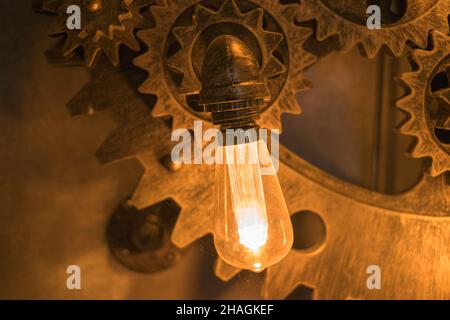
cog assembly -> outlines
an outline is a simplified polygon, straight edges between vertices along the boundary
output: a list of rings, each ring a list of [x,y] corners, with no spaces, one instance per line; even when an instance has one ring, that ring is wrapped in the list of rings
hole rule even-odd
[[[403,134],[415,137],[417,141],[411,155],[417,158],[429,157],[432,161],[431,168],[431,175],[436,176],[450,170],[450,146],[444,138],[444,134],[448,135],[450,110],[449,93],[450,47],[450,38],[446,35],[436,32],[432,32],[433,50],[414,50],[412,57],[413,61],[417,68],[414,72],[403,74],[402,80],[410,89],[410,94],[397,102],[397,106],[410,114],[410,119],[400,128]]]
[[[78,48],[82,48],[84,56],[85,63],[88,67],[92,67],[100,53],[104,52],[112,64],[116,66],[119,64],[119,47],[121,44],[127,46],[133,50],[138,51],[140,47],[133,33],[137,28],[141,28],[146,26],[142,13],[146,8],[154,2],[153,0],[119,0],[115,1],[97,0],[63,0],[59,1],[51,0],[45,0],[40,7],[40,10],[58,15],[58,19],[50,35],[57,36],[64,35],[65,37],[61,50],[61,55],[66,58],[72,56]],[[67,8],[72,5],[77,5],[81,10],[81,30],[68,30],[66,25],[67,19]]]
[[[145,212],[152,219],[167,208],[160,204],[170,198],[180,208],[170,239],[178,247],[185,247],[207,234],[213,234],[212,218],[214,185],[211,166],[181,165],[170,162],[171,129],[192,129],[194,120],[203,120],[203,127],[212,127],[211,118],[199,109],[200,75],[203,60],[209,42],[223,34],[240,38],[252,52],[261,66],[266,88],[266,109],[262,110],[260,127],[281,129],[281,113],[300,113],[296,93],[309,87],[302,73],[317,60],[302,47],[313,31],[295,24],[295,16],[301,22],[317,20],[316,39],[322,40],[336,34],[344,52],[360,42],[367,56],[374,57],[383,44],[400,57],[407,41],[427,49],[429,31],[432,30],[432,50],[413,50],[414,71],[403,75],[402,80],[411,89],[396,105],[411,114],[401,132],[418,140],[412,155],[418,158],[430,158],[430,175],[426,174],[412,190],[399,195],[384,195],[345,183],[318,170],[282,146],[279,177],[291,215],[310,210],[322,217],[328,232],[320,245],[310,250],[293,249],[283,261],[267,270],[263,294],[267,298],[283,299],[301,283],[315,289],[315,298],[379,298],[377,290],[365,290],[366,274],[361,273],[374,260],[396,268],[383,285],[390,298],[409,298],[412,292],[397,284],[405,279],[414,281],[419,293],[427,297],[449,298],[448,286],[441,286],[430,293],[427,278],[417,279],[418,272],[434,273],[434,267],[444,271],[437,275],[448,282],[449,263],[435,252],[437,249],[447,252],[450,206],[447,172],[450,171],[450,146],[447,137],[450,124],[450,40],[447,34],[450,0],[421,0],[420,4],[400,5],[406,1],[301,0],[300,4],[282,5],[278,0],[45,1],[43,8],[62,17],[54,34],[66,34],[63,54],[68,56],[81,46],[90,69],[90,82],[67,104],[71,115],[91,114],[105,111],[112,115],[117,127],[107,138],[96,154],[102,164],[137,157],[146,172],[127,204],[127,209],[116,216],[118,229],[122,229],[122,220],[128,221],[128,213]],[[121,254],[127,246],[114,237],[114,252],[125,265],[131,260],[131,269],[145,271],[145,269],[161,269],[173,247],[166,242],[155,254],[147,254],[147,235],[154,233],[154,226],[165,221],[144,220],[143,239],[131,239],[143,252]],[[81,31],[67,31],[63,24],[67,5],[78,3],[89,20]],[[117,66],[119,43],[138,51],[139,48],[132,31],[142,28],[137,35],[149,50],[134,59],[124,55],[124,62],[116,69],[106,59],[96,59],[103,50],[111,62]],[[369,4],[378,4],[385,13],[382,30],[367,30],[365,10]],[[225,281],[240,271],[218,260],[215,273]],[[166,259],[161,264],[141,265],[140,255],[145,255],[146,263],[156,256]],[[395,249],[382,235],[394,234],[400,249]],[[335,272],[336,261],[344,261],[346,272]],[[154,23],[141,14],[144,9],[151,13]],[[348,274],[358,275],[360,281],[350,281]],[[165,208],[146,210],[156,204]],[[380,258],[379,252],[393,252]],[[112,6],[103,8],[95,3]]]
[[[335,34],[339,39],[341,50],[347,52],[357,44],[361,44],[365,54],[370,58],[374,57],[384,44],[394,55],[399,57],[404,50],[405,44],[409,41],[422,48],[426,48],[429,30],[435,30],[447,35],[448,29],[448,11],[450,7],[450,0],[434,0],[416,1],[394,0],[302,0],[298,11],[297,20],[303,22],[314,20],[317,22],[316,38],[321,41]],[[381,8],[382,29],[369,30],[366,24],[368,15],[366,11],[369,5],[377,5]]]
[[[245,41],[258,59],[263,71],[267,87],[268,107],[262,115],[259,126],[276,129],[281,129],[281,113],[300,113],[296,98],[296,93],[307,88],[308,84],[303,77],[303,70],[315,62],[315,57],[304,50],[302,45],[311,34],[311,30],[295,26],[294,21],[296,5],[282,5],[275,1],[264,0],[250,1],[239,1],[239,7],[235,0],[215,1],[182,0],[178,1],[162,1],[159,6],[152,6],[150,10],[156,22],[156,26],[139,32],[138,36],[149,47],[149,51],[135,60],[136,65],[148,71],[149,77],[140,88],[141,93],[157,95],[158,100],[152,114],[157,117],[171,116],[173,120],[173,129],[182,128],[192,128],[194,119],[204,119],[206,126],[210,124],[210,119],[205,115],[198,112],[198,94],[200,87],[199,76],[202,59],[209,41],[222,34],[235,35]],[[263,28],[263,18],[268,22]]]

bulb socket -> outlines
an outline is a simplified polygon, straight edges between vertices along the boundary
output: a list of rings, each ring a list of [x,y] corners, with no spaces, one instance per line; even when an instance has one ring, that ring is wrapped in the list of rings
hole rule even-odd
[[[259,64],[257,60],[247,45],[235,36],[227,35],[221,35],[213,40],[208,47],[203,62],[201,76],[202,88],[200,92],[200,99],[199,104],[203,107],[203,111],[211,113],[213,124],[220,125],[221,130],[243,128],[241,129],[256,128],[256,122],[260,117],[262,108],[264,107],[267,96],[267,88],[262,76]]]

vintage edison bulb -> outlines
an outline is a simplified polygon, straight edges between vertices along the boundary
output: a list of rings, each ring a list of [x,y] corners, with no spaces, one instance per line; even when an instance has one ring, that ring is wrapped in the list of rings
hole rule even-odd
[[[237,268],[261,271],[279,261],[288,254],[293,242],[293,234],[290,219],[283,194],[265,141],[247,136],[238,143],[220,143],[216,156],[217,163],[216,168],[214,230],[214,240],[216,249],[220,257],[227,263]],[[223,131],[242,129],[256,129],[256,121],[259,117],[266,93],[266,88],[258,61],[248,46],[235,36],[221,35],[214,39],[207,48],[202,67],[202,88],[200,94],[200,104],[204,106],[205,111],[211,113],[213,123],[220,126]]]
[[[234,145],[222,146],[223,164],[216,164],[216,178],[214,226],[214,240],[216,249],[220,257],[227,263],[235,267],[259,272],[283,259],[288,253],[292,246],[293,234],[290,218],[286,204],[267,146],[263,140]],[[265,159],[263,164],[261,159]]]

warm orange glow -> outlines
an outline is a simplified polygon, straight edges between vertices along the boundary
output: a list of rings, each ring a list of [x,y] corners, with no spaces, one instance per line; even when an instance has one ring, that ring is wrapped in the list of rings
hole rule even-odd
[[[270,158],[267,147],[261,139],[260,141],[223,147],[226,161],[224,165],[218,164],[216,170],[216,189],[215,239],[216,249],[223,260],[229,264],[239,268],[261,271],[282,259],[290,251],[293,236],[290,219],[280,185],[274,170],[272,175],[261,175],[260,157],[264,154],[264,159]],[[274,166],[270,161],[270,166]]]
[[[251,208],[237,208],[235,214],[238,227],[239,241],[243,246],[251,250],[256,252],[260,250],[267,242],[268,235],[267,234],[268,229],[267,220],[266,214],[264,209],[260,209],[256,207]]]
[[[252,143],[242,144],[226,147],[226,157],[228,165],[228,177],[230,181],[232,202],[239,236],[239,243],[251,250],[256,252],[267,243],[267,219],[266,210],[262,180],[258,158],[258,144],[254,142]]]

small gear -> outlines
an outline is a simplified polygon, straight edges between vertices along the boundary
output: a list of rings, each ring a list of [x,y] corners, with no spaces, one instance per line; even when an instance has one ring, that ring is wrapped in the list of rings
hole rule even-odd
[[[384,44],[397,58],[401,55],[408,40],[422,48],[426,48],[429,30],[435,30],[447,34],[448,30],[448,19],[450,4],[450,0],[427,0],[421,1],[391,0],[387,1],[375,0],[302,0],[297,17],[298,22],[317,21],[317,27],[316,38],[321,41],[335,34],[339,39],[340,49],[344,52],[348,51],[358,43],[363,47],[366,57],[373,58],[379,51]],[[371,5],[378,5],[381,10],[382,28],[371,30],[367,28],[367,21],[368,17],[366,10]]]
[[[297,5],[282,5],[276,1],[262,0],[240,1],[238,6],[234,0],[219,1],[213,0],[184,0],[176,1],[166,0],[150,9],[156,23],[156,27],[140,31],[138,35],[149,47],[149,51],[136,59],[134,64],[148,71],[149,77],[140,88],[141,93],[157,95],[158,101],[152,112],[155,117],[172,116],[173,129],[183,128],[188,129],[192,128],[194,119],[204,120],[204,126],[211,126],[208,116],[200,113],[196,104],[200,87],[198,76],[204,52],[210,40],[221,34],[230,33],[244,39],[259,59],[267,82],[271,98],[259,124],[270,129],[281,129],[281,112],[300,113],[296,98],[296,92],[306,89],[309,85],[303,77],[303,70],[315,62],[317,58],[302,48],[303,42],[313,33],[310,29],[294,26],[295,9]],[[268,22],[263,25],[263,19]]]
[[[448,136],[450,108],[449,99],[448,77],[450,65],[450,40],[449,36],[436,32],[432,32],[433,50],[414,50],[412,57],[413,64],[418,67],[416,71],[403,74],[401,78],[404,83],[409,87],[411,92],[406,96],[397,102],[397,107],[408,112],[411,116],[401,127],[401,133],[406,135],[415,137],[417,140],[412,152],[412,156],[416,158],[431,158],[431,176],[437,176],[445,172],[450,171],[450,145],[441,140],[437,134],[436,129],[446,130]],[[443,75],[446,88],[435,88],[435,80],[438,75]]]
[[[112,64],[116,66],[119,64],[119,45],[123,44],[133,50],[137,51],[141,48],[134,35],[134,29],[146,27],[145,20],[142,15],[143,11],[155,1],[153,0],[117,0],[113,1],[99,0],[44,0],[40,7],[40,11],[52,13],[58,15],[58,19],[50,34],[53,36],[66,35],[62,45],[59,49],[63,57],[69,57],[73,55],[77,49],[81,47],[83,51],[85,63],[88,67],[92,67],[100,53],[104,52]],[[69,30],[66,25],[68,16],[67,8],[72,5],[77,5],[81,10],[82,30]]]

